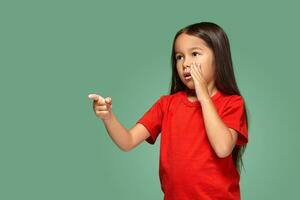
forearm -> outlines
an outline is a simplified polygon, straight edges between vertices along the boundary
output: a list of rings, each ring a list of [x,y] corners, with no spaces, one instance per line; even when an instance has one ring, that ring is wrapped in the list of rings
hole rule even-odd
[[[207,134],[209,140],[213,148],[219,157],[225,157],[229,151],[228,149],[231,145],[233,139],[228,128],[223,122],[218,113],[210,97],[209,97],[202,100],[201,103],[205,127]]]
[[[130,148],[131,141],[129,132],[128,132],[126,128],[124,128],[122,124],[117,120],[116,116],[112,113],[111,112],[111,117],[107,119],[102,119],[102,120],[107,131],[109,135],[114,142],[120,149],[124,151],[128,151]]]

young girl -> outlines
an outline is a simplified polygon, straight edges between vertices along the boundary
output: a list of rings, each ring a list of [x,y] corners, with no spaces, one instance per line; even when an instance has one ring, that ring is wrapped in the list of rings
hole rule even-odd
[[[143,115],[130,130],[126,130],[120,123],[112,112],[112,101],[110,97],[104,98],[95,94],[90,94],[89,98],[94,99],[94,110],[97,116],[102,119],[107,131],[118,147],[125,151],[129,151],[145,140],[153,145],[161,132],[159,172],[160,181],[165,200],[236,200],[240,199],[239,175],[240,171],[240,161],[242,164],[242,155],[248,142],[248,123],[245,102],[239,91],[235,78],[233,69],[229,42],[226,34],[221,27],[214,23],[208,22],[202,22],[190,25],[178,31],[174,38],[171,58],[172,76],[170,94],[161,96]]]

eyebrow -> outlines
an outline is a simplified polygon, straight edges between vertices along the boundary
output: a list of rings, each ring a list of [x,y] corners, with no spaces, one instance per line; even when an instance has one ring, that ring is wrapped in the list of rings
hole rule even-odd
[[[198,47],[192,47],[187,50],[190,50],[197,49],[204,50],[202,48]],[[175,51],[175,53],[180,53],[176,51]]]

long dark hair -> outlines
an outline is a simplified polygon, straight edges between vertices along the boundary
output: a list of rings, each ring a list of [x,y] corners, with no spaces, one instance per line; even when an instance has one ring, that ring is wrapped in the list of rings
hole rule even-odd
[[[175,49],[175,42],[178,36],[183,33],[190,35],[195,36],[205,41],[209,48],[213,51],[216,70],[215,84],[216,88],[224,94],[231,95],[241,95],[239,90],[235,79],[232,61],[229,42],[228,38],[226,34],[222,28],[216,24],[211,22],[200,22],[185,27],[178,31],[175,36],[173,42],[171,58],[172,75],[171,82],[170,94],[172,94],[186,89],[186,87],[180,78],[177,72],[176,64]],[[246,148],[246,144],[244,145],[236,145],[232,152],[232,156],[235,166],[240,174],[241,165],[243,166],[242,156]],[[247,109],[244,103],[244,108],[246,119],[248,125]]]

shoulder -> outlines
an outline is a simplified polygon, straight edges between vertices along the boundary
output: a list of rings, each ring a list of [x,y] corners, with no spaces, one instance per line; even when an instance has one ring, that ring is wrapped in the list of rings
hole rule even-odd
[[[234,94],[227,94],[220,92],[221,95],[220,96],[219,100],[224,103],[227,104],[227,103],[238,102],[244,102],[244,99],[242,95]]]
[[[225,111],[229,109],[232,110],[238,110],[243,108],[245,103],[244,104],[244,100],[243,96],[235,94],[233,95],[226,95],[226,98],[225,96],[223,104],[222,108],[223,106],[223,111]]]
[[[162,94],[159,96],[159,100],[166,101],[168,101],[175,98],[175,99],[180,97],[182,95],[182,91],[177,91],[179,92],[176,92],[172,94]]]
[[[238,104],[244,104],[244,98],[240,95],[230,95],[230,96],[228,100],[229,103]]]
[[[225,94],[221,92],[220,92],[221,94],[217,101],[216,105],[220,110],[221,112],[226,110],[230,108],[235,108],[244,107],[244,99],[242,95],[236,94]]]
[[[176,92],[172,94],[162,94],[160,95],[158,100],[157,100],[163,108],[169,107],[169,105],[174,103],[178,101],[180,101],[180,100],[182,96],[183,95],[181,91],[177,91],[179,92]]]
[[[176,92],[172,94],[165,94],[160,96],[160,100],[164,102],[169,102],[174,100],[179,99],[181,98],[183,94],[182,95],[182,91],[177,91],[179,92]]]

